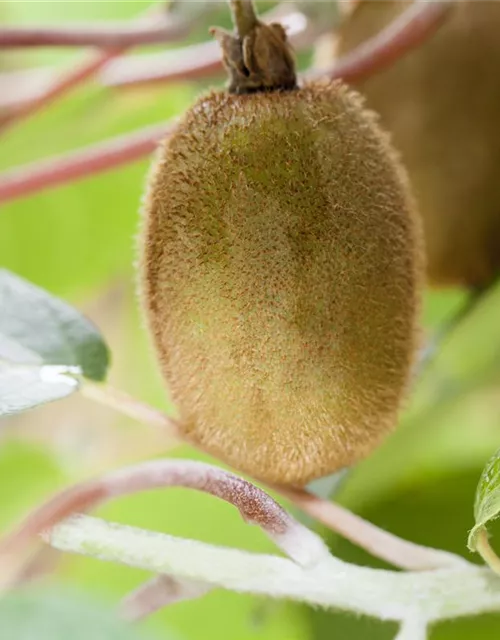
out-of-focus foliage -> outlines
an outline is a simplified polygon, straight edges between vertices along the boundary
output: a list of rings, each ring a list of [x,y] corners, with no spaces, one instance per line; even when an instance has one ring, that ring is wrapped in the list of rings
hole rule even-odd
[[[465,545],[472,525],[474,494],[481,470],[500,443],[500,291],[493,291],[481,307],[455,332],[412,395],[397,433],[346,479],[339,493],[340,502],[400,536],[470,556]],[[80,307],[103,331],[113,351],[112,379],[115,384],[160,407],[168,407],[168,396],[162,387],[136,305],[133,266],[139,205],[149,161],[142,162],[8,204],[0,212],[0,264]],[[0,438],[0,526],[4,531],[54,489],[127,462],[162,454],[161,438],[144,428],[74,396],[63,402],[3,421]],[[183,112],[203,86],[183,83],[121,91],[102,90],[93,83],[2,135],[0,169],[73,149],[141,126],[168,119]],[[176,638],[212,640],[308,640],[334,638],[349,640],[379,640],[394,637],[394,626],[282,603],[263,606],[257,598],[215,591],[200,600],[178,604],[150,618],[144,629],[162,637],[173,630]],[[177,489],[123,498],[101,510],[99,514],[113,520],[213,542],[263,551],[273,548],[258,530],[244,524],[230,507],[208,497]],[[145,8],[145,2],[22,2],[12,0],[2,3],[0,19],[15,23],[50,23],[69,20],[118,19],[132,17]],[[147,576],[138,571],[85,558],[65,557],[58,571],[56,580],[86,592],[110,606]],[[441,624],[432,635],[434,640],[489,640],[500,633],[499,615]],[[69,61],[83,53],[52,49],[0,54],[1,69]],[[463,292],[433,293],[426,298],[425,323],[429,331],[459,305]],[[352,561],[380,566],[365,554],[337,538],[329,537],[334,552]],[[207,23],[195,31],[192,38],[205,38]],[[202,456],[185,448],[175,455]]]
[[[152,636],[129,625],[120,620],[117,615],[107,609],[103,603],[95,603],[87,596],[59,591],[48,592],[44,589],[35,591],[31,590],[10,595],[0,600],[0,633],[1,637],[19,640],[30,640],[35,637],[39,640],[66,640],[70,637],[74,640],[86,640],[90,637],[96,640],[152,640]],[[164,640],[175,639],[171,634],[163,634]]]

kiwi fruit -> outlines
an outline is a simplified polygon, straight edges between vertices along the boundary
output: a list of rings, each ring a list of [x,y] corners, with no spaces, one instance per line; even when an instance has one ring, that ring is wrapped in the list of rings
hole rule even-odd
[[[248,38],[216,31],[231,78],[229,91],[215,91],[202,96],[179,121],[174,132],[161,146],[151,171],[143,206],[139,265],[140,297],[160,366],[178,410],[184,438],[239,470],[271,484],[302,486],[311,480],[349,466],[370,453],[395,426],[419,339],[417,318],[423,274],[420,228],[403,170],[374,115],[364,109],[361,97],[338,82],[314,82],[297,89],[291,55],[283,29],[277,25],[265,26],[256,21]]]
[[[500,109],[500,83],[497,78],[500,67],[500,3],[480,0],[464,0],[453,5],[444,24],[421,46],[405,55],[390,67],[352,85],[366,97],[367,106],[380,114],[382,124],[389,131],[406,167],[423,223],[427,257],[428,284],[438,287],[461,286],[476,289],[486,288],[498,274],[500,265],[500,128],[498,116]],[[358,0],[336,34],[336,56],[345,55],[388,25],[408,7],[409,2],[398,0]]]

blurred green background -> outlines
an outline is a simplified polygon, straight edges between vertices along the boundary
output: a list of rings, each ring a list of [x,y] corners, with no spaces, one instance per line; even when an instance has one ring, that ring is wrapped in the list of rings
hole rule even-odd
[[[493,291],[447,342],[437,360],[415,388],[397,432],[376,453],[353,471],[337,495],[340,502],[381,526],[412,540],[468,556],[465,539],[473,523],[472,508],[475,486],[485,461],[499,447],[500,433],[500,291]],[[0,264],[77,305],[100,326],[113,351],[111,383],[159,407],[169,408],[167,395],[160,382],[137,307],[133,267],[139,204],[149,160],[143,161],[3,206],[0,215]],[[162,453],[162,440],[148,429],[76,396],[26,414],[2,420],[0,435],[0,527],[5,530],[44,497],[78,479]],[[181,83],[122,91],[105,90],[91,83],[3,134],[0,149],[0,169],[56,154],[181,114],[205,85]],[[282,603],[265,606],[255,598],[218,591],[194,602],[179,604],[152,617],[144,626],[154,635],[188,640],[263,639],[283,640],[382,639],[394,637],[394,626],[340,614],[315,611],[305,606]],[[234,509],[206,496],[176,489],[124,498],[99,511],[106,518],[212,542],[261,551],[274,549],[260,532],[243,524]],[[8,0],[0,3],[0,20],[4,23],[52,23],[65,21],[130,18],[147,7],[147,2],[69,2]],[[65,557],[52,582],[81,589],[111,606],[144,578],[141,572],[88,559]],[[500,614],[440,625],[432,634],[433,640],[490,639],[500,635]],[[0,54],[0,70],[70,62],[83,52],[37,49]],[[463,291],[428,292],[423,317],[428,332],[456,309],[464,297]],[[382,565],[341,539],[324,532],[334,552],[344,559],[372,566]],[[204,40],[208,23],[197,26],[189,41]],[[186,449],[175,455],[201,456]],[[227,11],[222,8],[221,19],[227,24]]]

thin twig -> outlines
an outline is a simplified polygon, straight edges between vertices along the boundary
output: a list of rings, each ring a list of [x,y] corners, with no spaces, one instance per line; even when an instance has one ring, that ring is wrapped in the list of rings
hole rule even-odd
[[[84,380],[78,389],[82,395],[142,423],[158,428],[163,433],[167,436],[181,443],[182,439],[177,422],[166,414],[136,399],[122,391],[113,388],[106,384],[97,384]]]
[[[437,1],[421,0],[414,0],[410,7],[379,33],[360,45],[350,53],[337,60],[328,69],[312,70],[306,74],[307,79],[313,79],[327,76],[333,79],[342,79],[348,83],[371,75],[392,64],[408,52],[421,44],[435,33],[445,21],[456,0],[441,0]]]
[[[358,546],[366,550],[374,556],[384,560],[397,567],[409,570],[420,571],[441,567],[462,566],[468,563],[462,558],[454,554],[419,545],[398,537],[376,526],[337,504],[321,499],[306,491],[291,490],[278,488],[281,494],[289,499],[304,512]]]
[[[483,527],[477,534],[476,550],[488,565],[496,574],[500,575],[500,559],[491,546],[489,542],[487,529]]]
[[[167,575],[159,575],[143,584],[123,599],[120,605],[120,616],[131,622],[137,622],[151,615],[162,608],[177,602],[194,599],[203,596],[213,588],[209,585],[188,580],[175,578]]]
[[[56,157],[52,159],[44,160],[9,170],[0,175],[0,203],[4,203],[21,197],[25,197],[51,187],[58,186],[84,178],[127,164],[144,157],[153,152],[161,139],[168,135],[172,127],[169,122],[149,127],[93,145],[78,151]]]
[[[109,49],[167,42],[175,38],[181,37],[188,32],[188,26],[185,21],[168,15],[160,15],[154,24],[111,24],[100,25],[96,24],[87,26],[77,25],[66,25],[54,27],[4,27],[0,29],[0,49],[49,46],[54,47],[71,47],[92,46]]]
[[[51,83],[47,86],[46,90],[41,93],[34,99],[16,108],[11,109],[9,112],[0,115],[0,131],[4,131],[9,126],[49,105],[67,93],[74,88],[93,76],[109,62],[123,53],[125,49],[104,51],[94,54],[86,60],[79,64],[74,68],[58,77]]]
[[[126,87],[160,83],[164,84],[179,81],[186,81],[199,80],[222,73],[223,69],[220,51],[217,43],[211,41],[180,48],[174,51],[169,51],[138,56],[128,56],[122,60],[107,65],[99,75],[100,82],[106,87]]]

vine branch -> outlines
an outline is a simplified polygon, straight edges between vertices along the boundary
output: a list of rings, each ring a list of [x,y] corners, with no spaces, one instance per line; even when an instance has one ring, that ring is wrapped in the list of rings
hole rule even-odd
[[[12,109],[6,113],[0,115],[0,130],[2,131],[12,124],[50,104],[90,78],[112,60],[122,54],[125,49],[110,50],[103,51],[93,55],[79,64],[74,68],[58,77],[46,87],[47,88],[32,100]]]
[[[234,505],[247,523],[258,525],[278,547],[299,564],[310,565],[329,554],[322,540],[315,534],[294,519],[266,493],[242,478],[211,465],[193,461],[164,459],[151,461],[121,469],[105,475],[98,479],[80,483],[62,491],[30,513],[20,525],[0,542],[0,564],[3,568],[0,578],[4,585],[16,580],[24,562],[24,557],[32,546],[33,539],[41,532],[77,511],[87,511],[112,499],[146,490],[170,487],[185,487],[208,493]]]
[[[403,622],[398,640],[422,640],[426,637],[420,621],[433,622],[492,611],[500,610],[500,579],[487,568],[470,565],[459,568],[410,573],[379,570],[349,564],[331,556],[323,557],[320,562],[306,568],[288,559],[270,555],[254,554],[240,550],[218,547],[197,541],[181,539],[168,535],[105,522],[88,516],[77,516],[63,522],[43,534],[43,539],[49,544],[62,551],[85,555],[183,579],[192,580],[238,592],[265,595],[277,598],[288,598],[316,605],[341,609],[382,619]]]
[[[306,491],[289,490],[279,488],[280,493],[286,497],[302,511],[373,555],[397,567],[414,571],[428,570],[443,567],[461,567],[470,564],[459,556],[448,552],[423,546],[400,538],[376,526],[337,504],[317,497]]]
[[[326,75],[332,79],[342,79],[348,83],[371,75],[392,64],[433,35],[446,20],[450,11],[457,0],[441,0],[437,2],[425,0],[414,0],[408,8],[390,24],[377,34],[360,45],[350,53],[340,58],[327,69],[315,70],[309,73],[307,77],[312,79]]]
[[[137,23],[132,25],[128,24],[103,25],[95,24],[86,26],[80,25],[68,25],[53,27],[4,27],[0,29],[0,49],[40,47],[48,46],[55,47],[72,47],[91,46],[110,49],[166,42],[185,35],[188,29],[186,22],[167,14],[158,16],[154,23],[146,24]]]
[[[463,566],[467,562],[454,554],[416,544],[398,537],[376,526],[337,504],[317,497],[306,491],[294,490],[278,486],[273,488],[305,513],[370,553],[400,568],[418,571],[440,567]],[[88,398],[95,400],[139,421],[164,430],[173,440],[183,441],[182,435],[176,422],[161,412],[119,391],[111,389],[107,386],[85,382],[79,389]]]
[[[158,429],[163,433],[180,444],[182,439],[177,422],[166,414],[130,396],[124,392],[113,388],[106,384],[101,384],[93,383],[87,380],[83,380],[79,387],[79,392],[85,397],[108,407],[128,417]]]
[[[58,76],[40,93],[30,101],[11,109],[0,117],[0,131],[47,106],[93,76],[111,61],[125,53],[130,45],[123,45],[119,47],[104,49],[96,53],[94,52],[82,61],[77,63],[74,67]],[[164,7],[161,8],[161,14],[157,7],[153,5],[153,9],[148,8],[144,14],[135,21],[139,25],[143,22],[145,28],[152,26],[159,20],[163,22],[167,19],[164,13]],[[168,39],[172,40],[183,35],[191,29],[191,25],[186,20],[182,23],[178,21],[178,29],[170,31]]]
[[[153,152],[157,146],[159,140],[168,134],[172,126],[169,122],[148,127],[141,130],[110,139],[75,152],[21,166],[7,171],[0,175],[0,203],[4,203],[15,199],[33,194],[50,187],[54,187],[103,172],[137,160]]]

